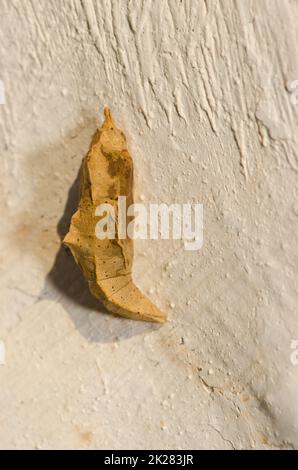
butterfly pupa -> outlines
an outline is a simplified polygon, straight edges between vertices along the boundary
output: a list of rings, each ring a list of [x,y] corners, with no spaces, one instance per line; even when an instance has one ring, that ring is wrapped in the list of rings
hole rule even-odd
[[[130,319],[157,322],[162,322],[166,321],[166,315],[147,298],[134,283],[132,276],[133,250],[133,240],[128,237],[123,239],[118,236],[118,222],[117,203],[119,196],[126,196],[126,208],[133,203],[133,162],[127,147],[126,138],[123,132],[117,128],[110,111],[106,106],[104,110],[105,119],[102,127],[97,130],[92,140],[89,150],[82,163],[80,195],[79,207],[72,217],[69,231],[63,241],[70,249],[76,261],[80,266],[87,281],[91,292],[95,297],[99,298],[107,309],[113,313]],[[98,239],[95,229],[98,219],[96,208],[102,204],[108,204],[115,208],[115,238]]]

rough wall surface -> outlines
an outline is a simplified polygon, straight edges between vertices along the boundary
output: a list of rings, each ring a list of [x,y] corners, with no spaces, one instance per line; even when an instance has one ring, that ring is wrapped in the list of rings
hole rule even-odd
[[[6,364],[0,366],[0,448],[298,448],[298,367],[291,362],[291,342],[298,339],[296,266],[298,261],[297,224],[298,220],[297,185],[298,160],[297,145],[298,107],[291,102],[290,83],[298,77],[298,2],[293,0],[152,0],[142,1],[76,0],[1,0],[0,71],[5,90],[5,104],[0,105],[1,187],[1,300],[0,337],[6,348]],[[170,321],[161,327],[111,317],[94,301],[69,253],[59,245],[77,201],[76,175],[95,128],[101,122],[104,103],[110,105],[115,118],[128,137],[136,172],[136,198],[149,202],[202,202],[204,206],[204,247],[196,252],[186,252],[181,241],[141,241],[136,244],[135,281],[160,307],[170,312]]]

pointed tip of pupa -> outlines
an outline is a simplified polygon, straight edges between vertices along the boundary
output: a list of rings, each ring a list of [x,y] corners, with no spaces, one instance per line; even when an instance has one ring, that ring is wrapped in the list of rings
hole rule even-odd
[[[114,124],[114,123],[110,109],[108,106],[105,106],[104,108],[104,112],[105,120],[104,125],[109,126],[113,126]]]

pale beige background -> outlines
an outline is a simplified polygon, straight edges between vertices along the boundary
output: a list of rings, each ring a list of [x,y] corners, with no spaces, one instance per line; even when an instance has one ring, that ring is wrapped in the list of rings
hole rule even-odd
[[[94,0],[1,0],[0,71],[7,102],[0,106],[1,126],[1,299],[0,338],[6,346],[6,364],[0,366],[0,448],[298,448],[298,366],[291,364],[291,341],[298,339],[296,270],[298,257],[297,144],[298,107],[291,103],[291,82],[298,78],[298,2],[293,0],[182,0],[124,1]],[[204,247],[199,252],[185,252],[181,242],[141,242],[136,245],[135,281],[158,305],[169,312],[170,321],[161,327],[119,319],[102,312],[101,306],[89,294],[80,272],[60,243],[76,203],[76,176],[96,126],[101,122],[103,104],[109,104],[118,123],[127,134],[136,169],[136,198],[149,202],[204,202]]]

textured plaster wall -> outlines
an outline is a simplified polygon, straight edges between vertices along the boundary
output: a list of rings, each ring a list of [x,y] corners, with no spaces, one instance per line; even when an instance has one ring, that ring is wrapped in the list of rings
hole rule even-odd
[[[290,83],[298,77],[298,2],[293,0],[149,0],[145,1],[111,0],[0,0],[0,77],[5,87],[5,104],[0,105],[1,189],[1,289],[0,338],[6,347],[6,364],[0,366],[0,448],[298,448],[298,366],[291,364],[291,340],[298,340],[297,282],[298,164],[297,141],[298,107],[291,104]],[[77,200],[76,176],[96,126],[101,122],[104,103],[110,106],[119,125],[126,133],[135,163],[137,200],[148,202],[202,202],[204,206],[204,246],[199,252],[186,252],[181,241],[141,241],[136,244],[135,281],[159,306],[169,312],[169,322],[161,327],[108,316],[90,294],[69,253],[60,247],[60,238],[64,235]]]

